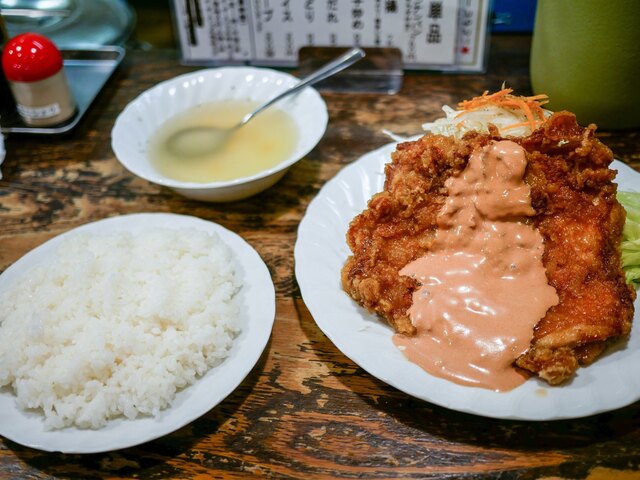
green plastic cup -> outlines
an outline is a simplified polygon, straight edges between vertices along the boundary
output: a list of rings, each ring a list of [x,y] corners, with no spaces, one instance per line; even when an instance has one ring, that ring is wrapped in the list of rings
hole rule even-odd
[[[550,100],[548,107],[552,110],[568,110],[575,113],[579,122],[584,125],[594,123],[605,129],[620,129],[640,127],[640,17],[640,0],[538,0],[531,55],[531,78],[533,90],[537,94],[546,93]]]

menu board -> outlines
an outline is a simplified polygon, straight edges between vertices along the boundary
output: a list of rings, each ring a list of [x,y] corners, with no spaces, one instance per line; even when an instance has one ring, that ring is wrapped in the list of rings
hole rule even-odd
[[[430,69],[450,71],[481,71],[485,68],[487,43],[489,0],[173,0],[173,10],[184,63],[210,65],[247,64],[270,66],[296,66],[299,48],[311,46],[326,47],[396,47],[402,52],[404,69]]]

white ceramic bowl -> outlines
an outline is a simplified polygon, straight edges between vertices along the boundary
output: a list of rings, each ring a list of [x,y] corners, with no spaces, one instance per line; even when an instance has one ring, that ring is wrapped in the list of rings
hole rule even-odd
[[[297,78],[285,73],[269,69],[248,67],[225,67],[200,70],[165,81],[144,92],[126,106],[117,119],[112,130],[112,148],[117,158],[130,172],[151,182],[169,187],[186,197],[198,200],[216,202],[234,201],[251,196],[271,186],[281,178],[291,166],[313,149],[325,132],[328,119],[326,104],[316,90],[309,88],[280,101],[276,106],[288,112],[294,120],[299,134],[297,146],[290,156],[275,166],[254,175],[227,181],[203,183],[177,181],[160,174],[148,160],[147,149],[149,139],[162,124],[171,117],[197,105],[218,101],[240,99],[264,102],[300,82]]]

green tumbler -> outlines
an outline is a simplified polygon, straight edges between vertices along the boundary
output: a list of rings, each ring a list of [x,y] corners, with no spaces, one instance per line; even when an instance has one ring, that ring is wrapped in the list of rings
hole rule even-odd
[[[531,78],[534,94],[548,94],[550,101],[547,107],[554,111],[567,110],[574,112],[580,124],[596,123],[601,129],[620,129],[640,127],[640,15],[640,0],[538,0],[531,54]]]

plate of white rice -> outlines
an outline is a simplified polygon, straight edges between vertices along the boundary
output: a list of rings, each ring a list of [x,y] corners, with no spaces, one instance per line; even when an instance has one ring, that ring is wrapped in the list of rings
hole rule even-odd
[[[238,235],[214,223],[184,215],[153,213],[118,216],[84,225],[56,237],[29,252],[0,275],[0,435],[20,444],[45,451],[69,453],[101,453],[137,445],[173,432],[208,412],[230,394],[253,368],[268,342],[275,315],[275,291],[268,269],[256,251]]]

